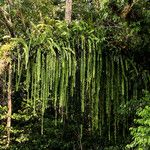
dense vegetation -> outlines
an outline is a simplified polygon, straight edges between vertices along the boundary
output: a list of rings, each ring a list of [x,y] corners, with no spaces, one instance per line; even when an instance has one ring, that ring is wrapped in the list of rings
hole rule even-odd
[[[131,0],[115,1],[103,0],[83,1],[73,0],[72,22],[68,24],[64,19],[65,11],[65,2],[60,0],[23,0],[5,1],[1,0],[0,3],[0,103],[0,149],[20,150],[37,149],[58,150],[77,149],[86,150],[110,150],[137,149],[148,150],[150,146],[150,48],[149,42],[150,30],[150,5],[149,1]]]

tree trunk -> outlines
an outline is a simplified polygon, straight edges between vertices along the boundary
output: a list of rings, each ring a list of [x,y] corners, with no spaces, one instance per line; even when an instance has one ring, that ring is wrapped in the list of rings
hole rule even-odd
[[[66,4],[65,15],[65,20],[69,25],[71,22],[72,8],[72,0],[66,0]]]
[[[11,126],[11,122],[12,108],[12,101],[11,97],[12,91],[12,67],[11,63],[9,63],[8,78],[8,92],[7,90],[8,94],[8,110],[7,125],[7,146],[9,146],[10,142],[10,138]]]

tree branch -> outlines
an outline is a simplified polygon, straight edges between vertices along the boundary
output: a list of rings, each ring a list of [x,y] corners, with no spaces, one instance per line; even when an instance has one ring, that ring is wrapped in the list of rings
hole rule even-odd
[[[13,28],[13,24],[10,16],[7,11],[5,11],[1,6],[0,8],[0,12],[2,15],[4,19],[6,26],[9,31],[11,36],[14,37],[15,37],[15,33]]]
[[[121,12],[121,15],[119,15],[123,18],[126,18],[127,16],[130,12],[132,8],[138,1],[139,0],[137,0],[133,1],[130,5],[129,3],[125,6]]]

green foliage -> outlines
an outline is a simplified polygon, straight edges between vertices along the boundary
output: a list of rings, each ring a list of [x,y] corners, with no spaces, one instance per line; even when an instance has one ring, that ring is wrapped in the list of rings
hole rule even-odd
[[[128,1],[114,1],[110,3],[103,0],[98,9],[99,0],[91,2],[73,1],[73,20],[71,24],[67,25],[65,21],[59,21],[63,19],[64,7],[64,1],[55,0],[51,1],[45,0],[24,0],[20,1],[16,0],[11,4],[4,4],[3,7],[7,14],[7,17],[12,19],[13,27],[15,38],[9,38],[9,29],[5,22],[4,17],[0,13],[0,44],[3,49],[11,49],[11,59],[13,67],[13,72],[12,76],[13,80],[12,92],[13,106],[11,141],[10,149],[95,149],[124,149],[123,147],[128,141],[128,128],[133,122],[136,110],[148,104],[143,99],[137,100],[141,97],[143,89],[150,90],[149,53],[149,14],[147,2],[137,2],[130,13],[126,18],[121,18],[120,14],[122,10],[126,5]],[[16,44],[11,48],[9,42]],[[5,122],[1,129],[4,133]],[[150,107],[144,107],[147,113]],[[142,121],[141,125],[147,123]],[[141,117],[145,118],[145,113]]]
[[[133,137],[133,142],[128,145],[127,144],[127,148],[135,148],[139,150],[148,150],[150,147],[150,95],[148,92],[144,98],[143,96],[143,101],[145,101],[147,103],[145,107],[138,108],[136,113],[138,117],[137,119],[134,119],[134,121],[136,125],[137,126],[133,127],[130,128],[131,134]]]
[[[4,146],[5,146],[6,140],[6,133],[5,135],[6,131],[6,126],[5,121],[7,117],[7,107],[5,106],[1,106],[0,104],[0,134],[1,132],[0,137],[0,148]]]

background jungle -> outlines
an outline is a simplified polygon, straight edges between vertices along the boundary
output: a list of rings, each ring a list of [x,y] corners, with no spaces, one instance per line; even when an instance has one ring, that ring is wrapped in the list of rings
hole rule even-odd
[[[72,14],[70,23],[65,21],[65,10],[67,7],[65,0],[0,0],[0,149],[21,150],[123,150],[125,149],[150,150],[150,49],[150,4],[149,0],[73,0],[71,4],[72,8],[71,12]]]

